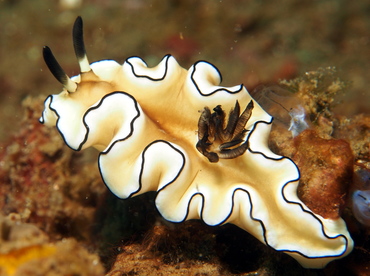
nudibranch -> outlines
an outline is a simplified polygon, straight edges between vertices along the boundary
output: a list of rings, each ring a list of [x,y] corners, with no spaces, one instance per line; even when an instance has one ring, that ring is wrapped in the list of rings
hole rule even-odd
[[[45,107],[40,122],[50,126],[55,125],[67,145],[77,151],[93,146],[100,151],[98,163],[102,179],[108,188],[119,198],[128,198],[150,191],[157,191],[155,202],[157,209],[164,218],[172,222],[181,222],[191,219],[200,219],[210,226],[232,223],[249,232],[266,245],[293,257],[303,266],[309,268],[322,268],[330,261],[347,255],[354,246],[343,219],[330,220],[313,213],[297,196],[297,186],[300,176],[297,166],[288,158],[274,154],[267,145],[272,119],[249,94],[243,85],[228,87],[220,86],[222,78],[217,68],[206,61],[198,61],[187,70],[179,66],[174,57],[166,55],[156,67],[150,69],[140,57],[130,57],[121,65],[112,60],[103,60],[89,64],[84,46],[82,20],[78,17],[73,28],[73,43],[81,71],[79,75],[69,78],[58,63],[48,47],[44,46],[44,59],[51,72],[64,87],[60,94],[48,96],[44,103]]]

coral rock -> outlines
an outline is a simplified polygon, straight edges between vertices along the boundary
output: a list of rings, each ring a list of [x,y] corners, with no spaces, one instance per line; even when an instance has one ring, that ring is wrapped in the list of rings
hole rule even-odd
[[[294,139],[296,151],[292,157],[300,169],[301,175],[301,179],[298,190],[298,196],[311,210],[325,218],[332,219],[338,218],[346,200],[348,188],[352,177],[354,158],[349,144],[345,140],[329,139],[329,140],[320,138],[314,130],[306,130]]]

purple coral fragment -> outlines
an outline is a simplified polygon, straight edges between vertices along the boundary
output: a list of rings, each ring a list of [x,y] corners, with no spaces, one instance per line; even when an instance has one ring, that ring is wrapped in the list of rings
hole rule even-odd
[[[367,226],[370,226],[370,190],[366,190],[362,191],[360,190],[356,190],[353,194],[352,196],[353,204],[352,208],[354,216],[358,221]]]

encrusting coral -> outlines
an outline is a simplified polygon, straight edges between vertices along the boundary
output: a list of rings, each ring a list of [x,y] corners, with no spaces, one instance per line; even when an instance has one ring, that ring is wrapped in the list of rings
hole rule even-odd
[[[41,230],[33,224],[23,223],[20,216],[15,214],[11,214],[6,217],[0,216],[0,275],[13,276],[38,275],[50,275],[61,276],[66,275],[97,276],[102,275],[104,271],[103,267],[99,261],[99,257],[95,254],[90,253],[73,239],[64,239],[58,242],[50,242],[48,236]]]
[[[102,194],[105,190],[102,184],[96,167],[86,162],[75,153],[64,146],[53,130],[46,130],[37,123],[33,123],[39,111],[39,105],[41,98],[35,99],[27,98],[23,103],[24,115],[19,133],[15,135],[9,143],[2,146],[0,153],[1,162],[0,167],[1,194],[0,201],[0,207],[5,214],[15,212],[22,215],[28,222],[35,223],[42,228],[55,233],[72,232],[76,235],[85,235],[88,225],[92,218],[94,208],[97,204],[98,195]],[[82,165],[79,172],[75,172],[75,161]],[[80,178],[79,173],[86,170],[86,177]]]
[[[349,83],[342,80],[337,76],[335,67],[328,67],[326,68],[320,68],[315,71],[306,72],[304,76],[289,80],[281,80],[280,85],[284,88],[295,94],[295,97],[297,97],[303,105],[309,115],[310,121],[315,123],[321,115],[326,118],[333,118],[333,108],[337,103],[335,100],[335,96],[344,93],[349,85]]]
[[[334,68],[321,68],[316,71],[308,72],[302,77],[287,81],[281,81],[281,86],[270,88],[273,92],[283,96],[274,96],[276,106],[284,105],[289,107],[300,106],[304,107],[306,113],[307,129],[292,139],[290,134],[280,118],[284,115],[284,110],[280,109],[280,113],[276,113],[273,106],[269,108],[278,118],[273,128],[269,141],[270,146],[278,153],[286,155],[292,158],[300,168],[301,180],[298,189],[298,195],[307,206],[325,218],[333,218],[341,216],[342,212],[348,201],[354,166],[354,162],[360,154],[354,147],[353,139],[348,139],[347,135],[341,135],[339,131],[343,128],[342,122],[347,121],[333,113],[332,109],[336,102],[334,96],[345,92],[348,84],[337,77]],[[264,88],[263,94],[270,93],[269,88]],[[355,145],[362,144],[364,140],[360,139]],[[285,113],[290,112],[285,107]],[[363,134],[354,137],[364,137]],[[355,123],[350,125],[354,127]]]
[[[280,122],[281,115],[270,108],[273,115],[278,114],[269,139],[269,146],[277,153],[288,156],[297,162],[302,174],[302,179],[306,179],[298,189],[299,196],[311,209],[316,210],[321,216],[343,216],[355,241],[355,248],[353,253],[346,258],[345,265],[352,267],[345,273],[356,275],[368,275],[368,268],[365,264],[369,262],[369,231],[366,226],[356,220],[352,210],[353,206],[352,195],[356,190],[369,190],[370,160],[370,117],[366,114],[359,114],[352,117],[346,117],[332,110],[338,102],[338,98],[333,97],[338,94],[350,93],[350,87],[347,82],[339,79],[332,68],[320,69],[293,80],[281,81],[282,86],[266,88],[275,91],[283,90],[282,94],[286,96],[284,103],[294,103],[290,106],[302,105],[306,110],[309,125],[309,129],[292,139],[286,125]],[[285,113],[279,104],[280,97],[275,97],[278,102],[274,107]],[[313,179],[309,179],[307,173],[312,174]],[[365,216],[368,209],[363,209]],[[329,155],[330,151],[335,155]],[[317,148],[313,147],[317,143]]]
[[[83,245],[90,238],[90,228],[93,223],[95,209],[98,202],[98,196],[105,191],[104,185],[100,182],[98,171],[70,150],[65,148],[56,132],[49,130],[45,131],[38,123],[34,124],[40,110],[41,98],[26,98],[23,103],[23,116],[20,130],[15,134],[9,142],[1,145],[0,158],[0,208],[4,217],[0,216],[0,264],[3,275],[45,275],[52,272],[56,275],[66,275],[76,273],[80,275],[102,275],[103,269],[98,256],[87,252]],[[74,170],[76,159],[82,166],[78,172]],[[72,237],[85,242],[78,243]],[[85,176],[80,178],[82,172]]]
[[[298,196],[316,213],[326,218],[336,219],[340,216],[347,200],[350,183],[352,182],[353,167],[354,161],[352,151],[349,145],[346,141],[337,139],[324,139],[320,137],[315,130],[306,130],[293,140],[294,146],[296,150],[292,157],[300,169],[301,173],[301,178],[298,190]]]

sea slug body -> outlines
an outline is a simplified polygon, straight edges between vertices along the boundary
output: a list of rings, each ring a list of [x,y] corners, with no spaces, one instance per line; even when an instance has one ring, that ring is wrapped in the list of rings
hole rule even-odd
[[[44,58],[50,70],[65,88],[59,95],[49,95],[45,101],[45,109],[39,121],[49,126],[55,125],[67,145],[74,150],[81,150],[92,146],[100,151],[98,163],[102,178],[109,189],[120,198],[127,198],[150,191],[158,191],[155,202],[158,210],[165,219],[174,222],[180,222],[190,219],[201,219],[208,225],[234,224],[249,232],[266,245],[290,255],[305,267],[320,268],[335,259],[343,257],[351,251],[353,243],[342,219],[331,220],[325,219],[311,211],[297,196],[297,187],[300,176],[297,166],[289,158],[277,155],[270,150],[267,145],[272,119],[249,94],[243,85],[228,87],[221,86],[221,74],[215,66],[205,61],[198,61],[187,70],[179,66],[174,57],[167,54],[156,67],[150,69],[140,57],[130,57],[121,65],[111,60],[103,60],[89,64],[83,42],[82,21],[79,16],[75,22],[73,34],[75,50],[81,69],[81,75],[70,78],[64,73],[48,47],[44,47]]]

